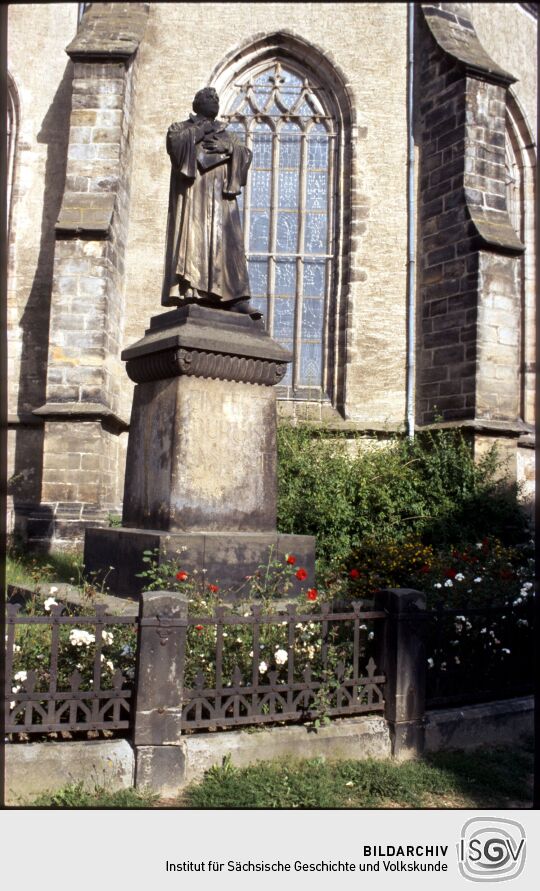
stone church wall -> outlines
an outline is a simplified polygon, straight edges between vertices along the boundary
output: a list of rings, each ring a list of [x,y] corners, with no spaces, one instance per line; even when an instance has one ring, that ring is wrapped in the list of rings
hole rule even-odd
[[[66,169],[72,72],[72,65],[65,53],[65,47],[75,35],[77,28],[77,4],[12,4],[8,10],[8,71],[14,83],[16,115],[16,137],[11,214],[8,279],[8,330],[9,494],[19,504],[40,504],[42,483],[43,423],[31,412],[45,402],[45,394],[51,295],[55,244],[54,225],[61,205]]]
[[[9,7],[9,66],[19,107],[9,268],[10,482],[20,533],[43,543],[64,546],[80,539],[87,522],[105,523],[121,506],[127,432],[133,390],[119,353],[143,335],[150,316],[160,312],[170,168],[164,140],[169,123],[187,117],[195,91],[208,84],[224,85],[250,54],[278,51],[326,77],[343,111],[343,140],[337,189],[342,202],[335,246],[337,284],[330,323],[332,382],[330,403],[281,401],[280,415],[321,422],[369,437],[405,430],[407,355],[407,4],[292,3],[91,4],[77,32],[77,4],[31,4]],[[478,454],[497,439],[509,456],[512,471],[533,491],[532,463],[535,363],[534,149],[530,143],[536,120],[536,21],[520,4],[416,4],[415,197],[418,207],[416,424],[455,424],[469,430]],[[510,113],[524,156],[521,187],[524,209],[520,233],[513,231],[508,212],[503,164],[506,117]],[[465,40],[475,44],[479,69],[459,58]],[[29,21],[34,35],[31,66],[26,50]]]

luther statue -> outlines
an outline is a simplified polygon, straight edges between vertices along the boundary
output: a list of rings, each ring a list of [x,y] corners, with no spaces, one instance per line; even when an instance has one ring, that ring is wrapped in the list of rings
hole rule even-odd
[[[251,307],[249,281],[240,216],[236,198],[245,184],[252,157],[251,151],[240,144],[234,135],[226,131],[226,124],[217,120],[219,101],[216,91],[210,87],[198,91],[193,101],[193,112],[186,121],[171,124],[167,134],[167,150],[172,164],[167,235],[166,265],[162,302],[165,306],[183,305],[192,303],[249,314],[253,318],[261,318],[261,313]]]

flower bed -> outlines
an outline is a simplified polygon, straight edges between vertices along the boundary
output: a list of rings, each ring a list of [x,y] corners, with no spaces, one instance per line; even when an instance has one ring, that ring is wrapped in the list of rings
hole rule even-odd
[[[187,596],[191,619],[188,625],[184,682],[187,687],[250,683],[300,681],[307,670],[322,683],[321,704],[339,675],[359,669],[352,664],[358,657],[365,664],[375,653],[377,629],[372,621],[362,622],[353,655],[354,620],[323,624],[324,614],[333,604],[349,610],[353,602],[363,602],[367,609],[376,590],[387,587],[408,587],[426,591],[428,610],[426,624],[428,700],[495,698],[519,687],[523,692],[532,673],[532,583],[533,561],[530,550],[504,547],[497,539],[487,537],[471,546],[438,551],[415,540],[384,545],[366,542],[343,572],[329,574],[319,587],[304,588],[294,604],[300,618],[294,622],[280,613],[291,594],[293,579],[304,581],[306,573],[292,553],[283,561],[272,559],[245,582],[242,602],[227,603],[219,585],[206,583],[204,572],[188,573],[182,566],[182,556],[160,563],[156,552],[145,552],[146,568],[142,574],[148,590],[179,590]],[[53,622],[15,625],[10,693],[15,697],[27,689],[29,681],[36,692],[48,692],[53,674],[57,690],[91,691],[98,680],[101,690],[111,688],[121,679],[131,685],[135,677],[137,634],[135,625],[100,626],[98,642],[91,622],[95,609],[91,597],[84,608],[57,604],[55,586],[30,600],[23,612],[44,617],[55,613],[80,617],[81,621],[55,627]],[[51,667],[51,634],[58,634],[57,658]],[[216,649],[219,645],[219,674],[216,678]],[[99,644],[99,667],[96,674],[96,648]],[[257,632],[251,617],[258,615]]]

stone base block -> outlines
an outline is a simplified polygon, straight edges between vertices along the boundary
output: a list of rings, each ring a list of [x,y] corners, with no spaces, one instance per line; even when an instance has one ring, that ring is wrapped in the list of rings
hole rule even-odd
[[[137,788],[148,788],[164,796],[175,796],[184,783],[185,773],[185,754],[182,747],[174,745],[167,746],[142,746],[136,748],[135,784]]]
[[[457,708],[430,710],[426,715],[425,749],[429,752],[462,749],[469,750],[486,746],[505,745],[518,746],[534,736],[534,696],[522,697]]]
[[[392,744],[392,754],[395,759],[401,761],[414,759],[419,757],[423,754],[425,745],[425,728],[422,720],[414,720],[416,721],[392,722],[388,722]]]
[[[69,784],[82,782],[89,792],[102,785],[111,791],[133,787],[134,752],[127,740],[95,740],[57,743],[51,742],[7,745],[5,749],[6,757],[6,805],[13,806],[28,804],[41,793],[54,792]]]
[[[91,528],[86,530],[85,539],[84,562],[87,573],[95,573],[97,578],[104,581],[110,592],[119,596],[134,596],[148,587],[146,580],[136,576],[148,566],[142,560],[144,550],[159,550],[162,562],[175,558],[188,573],[205,570],[206,582],[218,584],[222,593],[229,589],[227,596],[230,600],[247,598],[246,577],[254,574],[261,565],[266,566],[271,555],[284,562],[286,554],[295,554],[296,566],[305,568],[308,576],[302,582],[294,578],[294,587],[286,594],[293,598],[314,583],[315,557],[315,538],[311,536],[288,535],[275,532],[257,533],[220,533],[208,532],[186,533],[169,533],[158,530],[127,528]]]

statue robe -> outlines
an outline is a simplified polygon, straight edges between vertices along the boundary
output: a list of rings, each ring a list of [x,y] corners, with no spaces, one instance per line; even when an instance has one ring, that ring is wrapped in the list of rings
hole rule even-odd
[[[226,133],[234,144],[230,155],[205,152],[200,142],[196,144],[195,116],[191,115],[189,120],[171,125],[167,134],[167,148],[172,166],[170,189],[165,275],[162,304],[167,306],[176,305],[180,294],[191,288],[212,296],[214,300],[225,303],[251,297],[242,229],[236,198],[245,184],[252,157],[251,151],[238,143],[232,134]],[[211,135],[222,134],[226,128],[223,123],[214,120]]]

